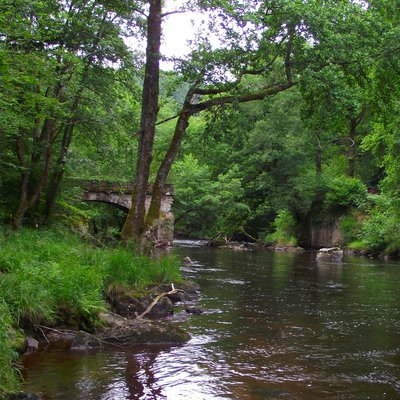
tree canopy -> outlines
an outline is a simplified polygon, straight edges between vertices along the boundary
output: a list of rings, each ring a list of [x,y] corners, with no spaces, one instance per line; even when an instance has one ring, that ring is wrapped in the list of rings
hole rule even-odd
[[[353,240],[372,242],[379,236],[389,238],[378,249],[397,248],[390,240],[397,228],[399,190],[398,136],[399,12],[397,1],[278,1],[196,0],[184,2],[181,10],[167,10],[160,0],[128,2],[110,1],[5,1],[0,6],[0,109],[1,217],[16,228],[24,224],[41,225],[64,213],[66,205],[85,209],[71,178],[135,181],[133,205],[122,230],[123,238],[151,236],[152,228],[162,216],[159,209],[165,184],[172,182],[176,188],[175,211],[178,231],[187,235],[242,237],[263,240],[277,229],[276,217],[305,224],[311,214],[322,212],[355,215],[360,212],[368,216],[357,227]],[[209,16],[199,31],[188,55],[174,58],[174,71],[160,70],[162,29],[165,17],[187,9]],[[150,183],[154,190],[149,210],[145,209],[144,197]],[[367,195],[367,188],[377,197]]]

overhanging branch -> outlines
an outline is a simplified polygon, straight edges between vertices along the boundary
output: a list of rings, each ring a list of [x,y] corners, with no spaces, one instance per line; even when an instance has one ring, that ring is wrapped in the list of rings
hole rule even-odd
[[[292,82],[285,82],[268,86],[258,92],[238,95],[229,95],[216,98],[205,101],[201,103],[191,105],[191,112],[192,114],[217,106],[234,103],[241,103],[253,101],[258,100],[262,100],[268,96],[272,96],[278,93],[288,89],[296,85],[296,83]]]

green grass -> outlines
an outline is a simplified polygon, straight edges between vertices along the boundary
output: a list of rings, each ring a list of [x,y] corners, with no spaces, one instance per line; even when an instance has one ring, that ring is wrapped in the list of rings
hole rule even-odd
[[[69,323],[65,319],[87,326],[95,323],[98,312],[107,308],[105,297],[110,287],[116,286],[130,288],[135,287],[140,289],[151,283],[165,283],[176,282],[181,279],[179,262],[173,257],[154,259],[133,254],[131,250],[123,247],[113,248],[104,248],[94,247],[73,234],[63,231],[25,229],[15,232],[2,229],[0,233],[0,352],[0,398],[3,391],[14,389],[10,364],[14,353],[5,333],[13,327],[29,327],[36,324],[46,324]]]
[[[6,392],[16,392],[19,388],[19,383],[16,372],[11,366],[13,362],[16,358],[17,354],[13,347],[12,328],[12,320],[10,312],[6,304],[0,300],[0,399],[4,398]]]

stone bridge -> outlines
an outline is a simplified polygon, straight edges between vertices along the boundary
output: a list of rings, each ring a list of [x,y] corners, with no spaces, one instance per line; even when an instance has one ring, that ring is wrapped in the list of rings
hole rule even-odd
[[[133,183],[128,182],[126,183],[102,181],[80,181],[79,185],[84,191],[82,200],[108,203],[128,212],[131,207],[132,203]],[[172,211],[173,197],[173,185],[166,185],[163,195],[161,205],[161,212],[166,214]],[[150,186],[147,191],[146,202],[146,212],[150,204],[152,189]]]
[[[84,191],[82,197],[82,201],[89,201],[107,203],[128,212],[132,205],[132,201],[133,183],[126,183],[102,181],[79,181],[78,184]],[[174,231],[174,217],[172,212],[173,198],[173,185],[166,185],[162,198],[161,205],[161,218],[158,224],[155,241],[160,245],[166,245],[172,243]],[[145,208],[147,212],[150,205],[152,189],[150,186],[147,191]]]

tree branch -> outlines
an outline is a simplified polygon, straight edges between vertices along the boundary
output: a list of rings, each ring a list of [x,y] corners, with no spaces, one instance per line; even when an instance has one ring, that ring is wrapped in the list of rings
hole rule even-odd
[[[186,293],[186,292],[180,289],[175,289],[173,282],[171,285],[172,290],[171,291],[162,293],[156,297],[153,301],[147,308],[144,312],[136,317],[136,319],[143,319],[145,315],[147,315],[153,308],[158,302],[160,299],[166,296],[175,294],[179,292],[181,292]]]
[[[188,13],[186,12],[194,11],[192,10],[175,10],[173,11],[167,12],[161,15],[162,19],[163,18],[170,15],[179,14]]]
[[[236,102],[241,103],[253,101],[258,100],[262,100],[268,96],[272,96],[280,92],[288,89],[294,86],[297,83],[291,82],[282,83],[271,85],[258,92],[240,95],[229,95],[205,101],[204,102],[192,105],[190,110],[191,114],[194,114],[207,109],[217,106],[234,103]]]
[[[157,126],[170,121],[175,119],[179,117],[180,114],[176,114],[176,115],[169,117],[156,123],[156,127]]]

